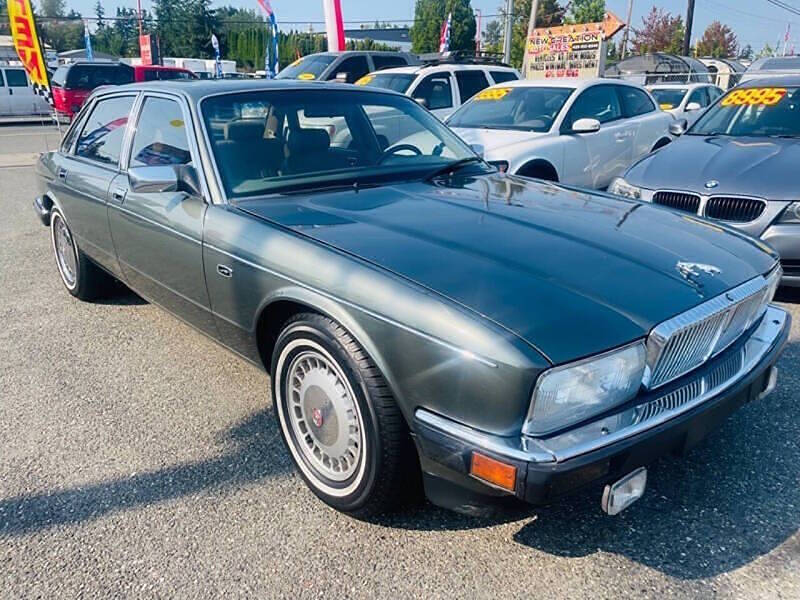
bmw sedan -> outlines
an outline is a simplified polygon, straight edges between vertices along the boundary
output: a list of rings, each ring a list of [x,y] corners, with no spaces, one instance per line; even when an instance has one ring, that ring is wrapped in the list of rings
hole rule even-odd
[[[693,218],[627,199],[589,193],[497,173],[427,110],[403,95],[383,90],[287,80],[135,84],[96,91],[73,123],[58,150],[44,154],[37,165],[40,193],[33,206],[51,235],[56,270],[68,293],[84,301],[107,293],[109,280],[118,280],[271,375],[262,392],[300,475],[319,499],[357,517],[382,512],[414,496],[420,487],[436,504],[471,513],[521,501],[537,504],[589,485],[604,486],[598,500],[609,515],[618,513],[644,493],[650,460],[697,443],[743,403],[763,397],[776,386],[775,362],[788,336],[790,317],[770,302],[781,273],[775,253],[761,243]],[[402,129],[374,126],[389,113],[405,121]]]
[[[800,286],[800,206],[795,169],[800,165],[800,76],[752,80],[729,92],[717,102],[679,139],[662,150],[637,162],[610,187],[611,192],[669,207],[675,210],[705,217],[734,226],[770,244],[780,254],[784,272],[783,285]],[[683,123],[676,123],[675,134],[682,133]]]

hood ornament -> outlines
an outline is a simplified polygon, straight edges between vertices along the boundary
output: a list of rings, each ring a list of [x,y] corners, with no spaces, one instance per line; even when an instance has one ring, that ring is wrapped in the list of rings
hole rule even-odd
[[[715,180],[708,180],[703,186],[707,189],[713,189],[719,186],[719,181]]]
[[[713,265],[701,263],[680,261],[676,263],[676,269],[683,278],[690,281],[694,278],[698,277],[703,273],[712,277],[721,273],[721,269]]]

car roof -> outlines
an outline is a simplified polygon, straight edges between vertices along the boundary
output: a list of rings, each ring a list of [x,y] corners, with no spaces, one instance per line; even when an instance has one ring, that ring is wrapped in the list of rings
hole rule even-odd
[[[738,87],[761,87],[782,86],[795,87],[800,86],[800,73],[796,75],[760,75],[752,79],[748,79]],[[745,75],[753,75],[749,73]],[[763,70],[758,73],[764,72]]]
[[[420,74],[432,72],[437,69],[442,70],[479,70],[488,69],[498,71],[502,71],[515,72],[514,68],[506,65],[492,64],[490,63],[482,64],[438,63],[436,64],[409,65],[407,66],[386,68],[375,71],[371,74],[382,74],[386,73],[395,74]]]
[[[664,89],[674,89],[679,88],[694,89],[700,87],[718,87],[711,83],[697,83],[699,82],[683,83],[676,82],[674,83],[662,83],[658,84],[648,85],[646,87],[651,90]]]
[[[98,94],[103,95],[125,91],[142,91],[167,92],[182,96],[194,102],[211,95],[260,91],[281,90],[308,90],[347,91],[355,92],[391,94],[400,96],[404,95],[390,90],[349,85],[336,82],[326,82],[304,81],[290,79],[272,80],[249,79],[193,80],[170,80],[134,83],[104,88]]]
[[[613,84],[644,89],[642,86],[628,81],[610,78],[590,78],[588,79],[539,79],[535,80],[523,79],[495,84],[504,87],[540,87],[576,89],[581,90],[597,84]]]

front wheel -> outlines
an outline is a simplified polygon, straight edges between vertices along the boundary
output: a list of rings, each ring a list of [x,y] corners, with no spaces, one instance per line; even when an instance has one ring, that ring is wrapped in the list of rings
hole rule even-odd
[[[306,313],[290,319],[277,339],[272,359],[272,396],[283,438],[296,466],[306,483],[319,498],[336,509],[361,518],[389,510],[409,497],[409,482],[420,478],[415,452],[405,421],[378,369],[357,342],[337,323],[321,315]]]

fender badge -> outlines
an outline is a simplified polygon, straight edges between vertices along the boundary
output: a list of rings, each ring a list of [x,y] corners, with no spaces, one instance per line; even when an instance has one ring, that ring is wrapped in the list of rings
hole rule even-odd
[[[709,180],[703,185],[707,189],[713,189],[719,186],[719,182],[716,180]]]

